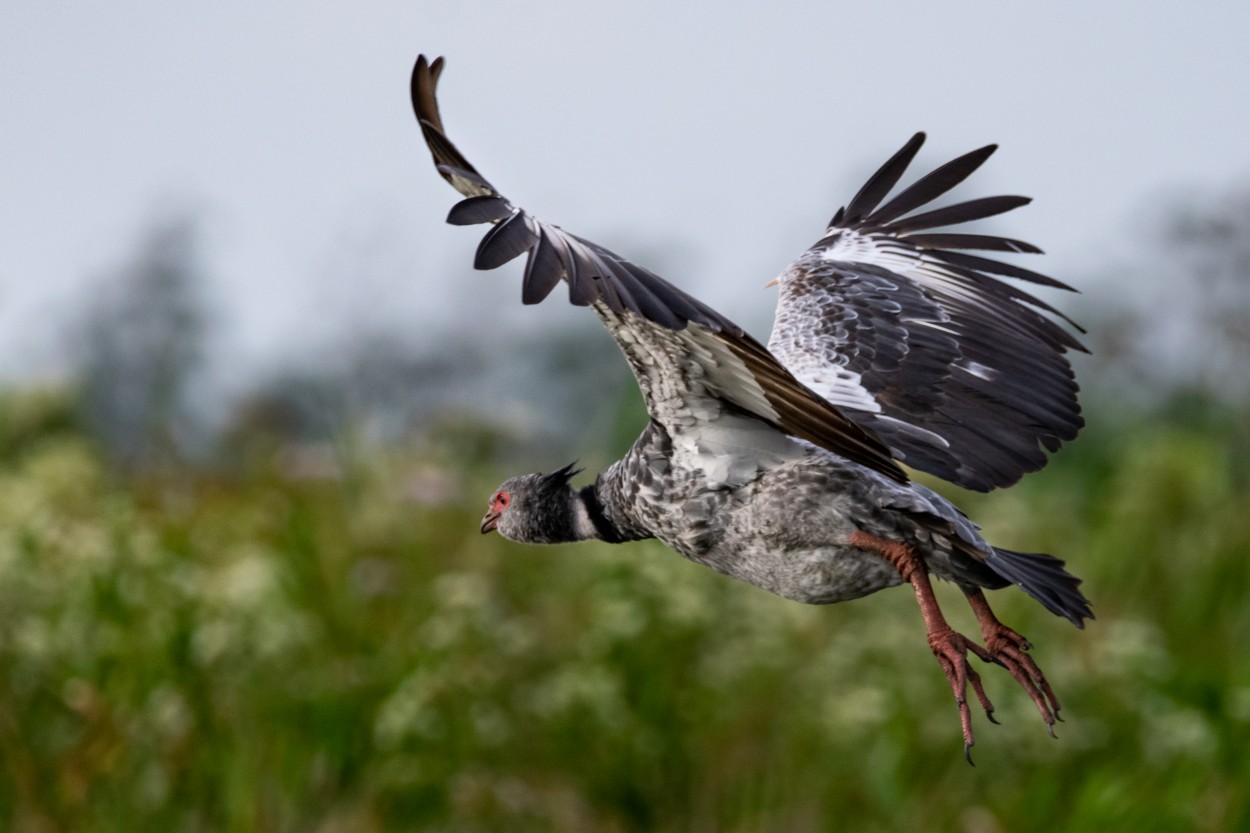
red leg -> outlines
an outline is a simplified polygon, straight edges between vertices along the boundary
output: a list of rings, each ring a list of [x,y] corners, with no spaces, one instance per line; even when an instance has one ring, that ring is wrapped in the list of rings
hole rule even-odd
[[[970,750],[975,742],[966,692],[970,684],[987,717],[994,723],[994,708],[984,691],[979,674],[969,666],[967,654],[971,652],[986,662],[996,662],[989,652],[952,629],[947,622],[938,605],[926,568],[911,546],[858,531],[851,536],[850,545],[877,553],[891,563],[905,580],[912,585],[924,619],[929,643],[954,694],[959,711],[965,748],[965,755],[971,764]]]
[[[1000,622],[990,608],[983,592],[979,588],[971,591],[965,590],[965,594],[978,620],[986,647],[995,660],[1004,666],[1032,698],[1047,725],[1048,732],[1054,737],[1053,726],[1056,720],[1061,720],[1059,701],[1037,664],[1026,652],[1032,646],[1023,636]]]

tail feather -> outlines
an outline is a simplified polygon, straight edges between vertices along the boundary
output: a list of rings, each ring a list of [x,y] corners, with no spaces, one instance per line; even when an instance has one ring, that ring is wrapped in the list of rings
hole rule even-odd
[[[1045,553],[1030,553],[994,548],[986,563],[996,573],[1018,586],[1053,613],[1066,618],[1079,628],[1084,628],[1083,620],[1095,618],[1089,601],[1078,588],[1082,581],[1064,569],[1064,561]]]

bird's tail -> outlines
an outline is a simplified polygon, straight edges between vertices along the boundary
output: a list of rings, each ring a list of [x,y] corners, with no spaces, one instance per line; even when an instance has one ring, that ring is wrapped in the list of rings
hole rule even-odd
[[[1090,603],[1078,588],[1082,581],[1064,569],[1064,561],[1048,554],[1019,552],[994,547],[986,563],[994,572],[1018,586],[1053,613],[1066,618],[1079,628],[1083,628],[1085,619],[1095,619]]]

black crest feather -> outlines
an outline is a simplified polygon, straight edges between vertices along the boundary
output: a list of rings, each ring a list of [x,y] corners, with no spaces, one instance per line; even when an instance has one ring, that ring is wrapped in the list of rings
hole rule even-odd
[[[538,476],[541,478],[543,488],[562,488],[567,487],[572,478],[584,470],[580,468],[576,468],[578,462],[576,460],[548,474],[542,474]]]

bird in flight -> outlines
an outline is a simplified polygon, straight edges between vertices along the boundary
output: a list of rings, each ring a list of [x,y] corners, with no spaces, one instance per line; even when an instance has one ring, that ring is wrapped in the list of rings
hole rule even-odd
[[[1054,556],[992,547],[958,507],[910,478],[900,463],[967,488],[988,492],[1036,470],[1083,426],[1068,351],[1084,349],[1068,329],[1081,330],[1053,307],[998,276],[1069,290],[1055,279],[971,251],[1038,253],[1039,249],[1018,239],[934,230],[996,215],[1029,202],[1018,196],[985,197],[918,212],[971,175],[996,149],[992,144],[942,165],[887,200],[925,139],[919,132],[885,163],[832,219],[820,239],[772,282],[779,290],[774,328],[766,347],[727,318],[645,268],[524,211],[498,192],[448,139],[435,95],[444,61],[420,56],[413,71],[411,93],[416,116],[438,171],[464,198],[449,211],[448,223],[491,225],[476,251],[475,268],[493,270],[526,253],[521,301],[538,304],[563,280],[572,304],[591,307],[620,347],[644,397],[650,419],[629,451],[586,486],[572,487],[573,467],[509,478],[493,494],[481,527],[515,541],[548,544],[593,539],[616,543],[655,538],[692,561],[799,602],[828,605],[908,582],[918,600],[930,645],[956,699],[967,760],[974,741],[968,688],[992,722],[994,708],[968,655],[1004,667],[1031,698],[1052,736],[1061,705],[1021,635],[996,619],[983,591],[1013,585],[1080,628],[1093,614],[1075,579]],[[980,625],[981,643],[951,629],[935,599],[930,575],[953,582],[962,590]]]

